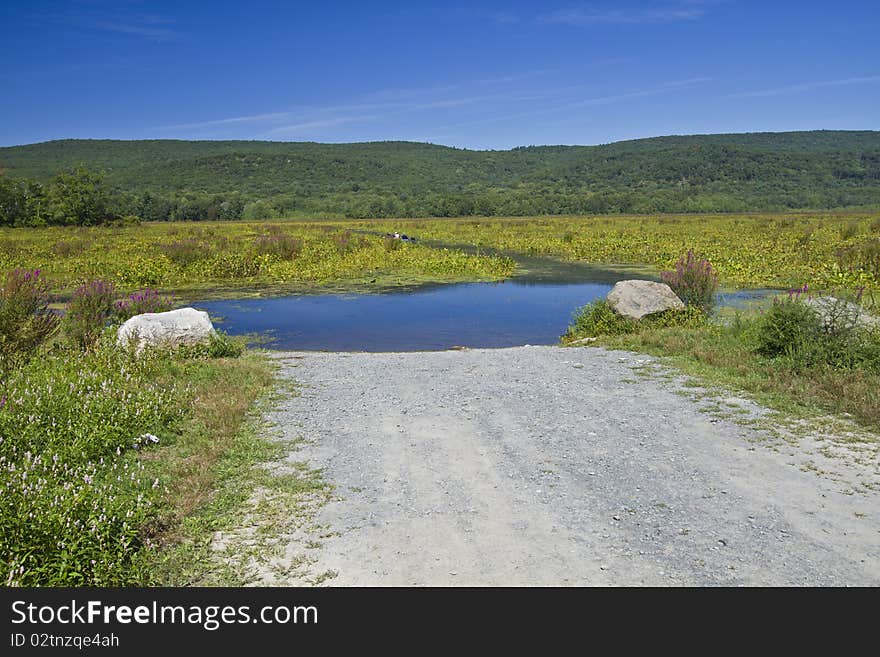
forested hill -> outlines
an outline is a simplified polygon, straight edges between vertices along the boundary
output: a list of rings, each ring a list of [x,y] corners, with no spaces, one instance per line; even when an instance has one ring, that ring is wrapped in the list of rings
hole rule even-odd
[[[102,172],[119,211],[146,219],[262,218],[311,215],[353,217],[412,216],[511,215],[558,213],[731,211],[880,206],[880,131],[815,131],[662,137],[591,146],[535,146],[502,151],[476,151],[410,142],[383,142],[336,144],[246,141],[98,140],[67,140],[0,148],[0,164],[7,178],[26,178],[43,182],[79,163]]]

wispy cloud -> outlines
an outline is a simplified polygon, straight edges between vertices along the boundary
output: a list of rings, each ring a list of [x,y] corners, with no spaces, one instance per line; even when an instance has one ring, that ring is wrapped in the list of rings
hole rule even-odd
[[[272,136],[292,136],[317,130],[327,128],[353,123],[364,122],[378,118],[380,118],[380,115],[358,115],[358,116],[336,117],[338,118],[309,121],[283,126],[269,130],[265,135]]]
[[[255,124],[289,120],[294,113],[288,112],[276,112],[274,113],[268,113],[249,115],[197,122],[160,126],[157,128],[161,130],[173,130],[196,129],[229,126],[243,124]]]
[[[505,114],[498,114],[480,119],[443,126],[440,130],[452,130],[460,128],[501,122],[516,119],[539,116],[563,112],[583,107],[598,106],[623,102],[639,98],[660,95],[684,88],[701,84],[712,80],[712,78],[700,77],[661,83],[651,87],[613,95],[600,96],[565,102],[558,103],[546,108]]]
[[[488,12],[483,14],[484,17],[496,23],[503,24],[514,24],[520,21],[519,15],[512,11],[498,10],[500,11]]]
[[[333,105],[299,107],[288,111],[253,114],[157,127],[157,129],[166,131],[197,130],[244,125],[262,126],[268,135],[293,134],[346,124],[365,122],[411,113],[473,106],[500,101],[513,103],[544,99],[546,94],[533,95],[503,91],[485,94],[465,94],[459,85],[423,89],[403,90],[399,89],[374,92],[348,103]],[[456,95],[450,92],[461,91]]]
[[[274,128],[268,131],[266,135],[277,136],[284,135],[291,136],[345,124],[364,123],[412,113],[440,109],[458,108],[503,98],[513,102],[520,100],[529,100],[533,98],[500,95],[492,95],[474,96],[417,102],[401,103],[389,103],[373,105],[354,105],[335,109],[344,112],[341,116],[324,119],[307,120]],[[363,112],[368,109],[381,110],[381,112]],[[321,115],[328,113],[326,108],[318,113]]]
[[[176,38],[179,36],[177,32],[169,28],[154,24],[149,24],[125,23],[105,21],[98,21],[91,26],[98,30],[107,31],[131,35],[160,40],[168,40]]]
[[[598,96],[586,96],[588,86],[572,85],[562,87],[522,89],[517,86],[493,89],[487,93],[467,93],[476,89],[485,91],[485,81],[417,89],[394,89],[377,91],[354,98],[351,102],[331,105],[302,106],[284,111],[259,113],[172,125],[160,126],[159,130],[175,132],[235,128],[247,128],[265,137],[292,137],[314,135],[325,136],[330,129],[345,125],[393,125],[400,117],[422,113],[430,117],[431,126],[454,117],[460,120],[454,124],[444,126],[441,130],[505,121],[509,119],[544,115],[635,100],[639,98],[664,94],[708,82],[710,78],[697,77],[665,82],[621,93]],[[519,81],[522,76],[509,76],[509,81]],[[505,82],[505,78],[497,78],[499,85]]]
[[[86,5],[75,12],[71,9],[55,11],[36,12],[29,15],[29,19],[35,22],[55,24],[71,30],[94,32],[108,32],[158,41],[166,41],[179,38],[181,34],[174,27],[175,21],[163,15],[133,12],[129,10],[126,3],[120,2],[100,2],[82,3]]]
[[[774,88],[752,91],[730,94],[729,98],[768,97],[797,94],[828,87],[847,86],[865,84],[880,83],[880,76],[865,76],[834,80],[816,81],[782,86]]]
[[[640,90],[636,90],[620,94],[596,97],[569,103],[566,107],[572,108],[584,106],[594,106],[615,103],[641,97],[660,95],[679,89],[696,85],[711,81],[711,78],[701,77],[667,82]]]
[[[699,19],[706,14],[705,4],[682,3],[666,7],[636,9],[596,8],[584,6],[558,10],[543,14],[538,18],[539,22],[553,24],[563,24],[578,27],[586,27],[602,24],[636,24],[667,23]]]

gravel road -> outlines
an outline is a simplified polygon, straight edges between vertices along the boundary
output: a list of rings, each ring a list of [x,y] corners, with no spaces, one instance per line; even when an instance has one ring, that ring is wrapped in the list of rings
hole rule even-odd
[[[523,347],[508,349],[405,353],[276,353],[283,375],[298,383],[300,394],[286,399],[271,417],[288,439],[303,438],[307,442],[288,457],[321,469],[337,495],[317,511],[313,530],[281,536],[282,560],[308,565],[281,579],[265,569],[257,583],[356,585],[880,585],[880,513],[876,442],[851,455],[821,456],[822,439],[785,443],[770,440],[763,429],[742,425],[742,419],[760,420],[767,412],[746,400],[727,397],[720,405],[727,417],[718,417],[719,399],[704,399],[680,377],[665,376],[650,357],[598,348]],[[655,368],[646,377],[635,368]]]

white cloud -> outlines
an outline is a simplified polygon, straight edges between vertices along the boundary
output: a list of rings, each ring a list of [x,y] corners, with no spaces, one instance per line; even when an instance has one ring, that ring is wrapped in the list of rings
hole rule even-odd
[[[645,9],[597,9],[586,7],[578,7],[558,10],[544,14],[539,17],[539,22],[555,24],[564,24],[577,27],[587,27],[599,24],[637,24],[666,23],[693,20],[701,18],[707,11],[701,7],[692,4],[688,6],[680,5],[661,8]]]
[[[816,81],[783,86],[768,89],[745,92],[730,94],[730,98],[768,97],[795,94],[811,91],[817,89],[830,87],[877,83],[880,82],[880,76],[866,76],[834,80],[822,81]]]
[[[95,29],[145,37],[155,39],[172,39],[178,36],[176,32],[168,28],[161,27],[156,25],[142,25],[100,21],[92,25]]]

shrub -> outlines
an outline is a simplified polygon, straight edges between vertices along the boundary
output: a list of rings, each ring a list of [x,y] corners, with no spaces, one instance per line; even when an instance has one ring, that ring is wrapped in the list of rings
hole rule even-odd
[[[713,307],[715,294],[718,287],[718,275],[707,259],[698,257],[693,250],[689,250],[686,254],[680,257],[672,271],[665,271],[661,273],[661,279],[688,305],[698,306],[707,312]]]
[[[86,350],[92,347],[114,312],[114,304],[115,292],[114,287],[111,283],[98,279],[82,285],[75,291],[68,307],[64,322],[65,332],[68,338],[81,349]]]
[[[193,238],[187,238],[158,246],[160,250],[175,264],[182,267],[185,267],[206,257],[209,255],[208,250],[205,245],[198,240]]]
[[[585,337],[611,336],[635,333],[645,330],[668,327],[695,327],[705,325],[706,315],[698,306],[690,306],[683,310],[671,310],[648,316],[639,321],[626,318],[618,314],[606,300],[602,299],[587,305],[577,310],[566,333],[562,338],[563,342],[569,342]]]
[[[209,263],[207,270],[207,275],[225,279],[237,279],[253,277],[259,275],[265,265],[269,264],[267,256],[249,253],[232,252],[216,255]]]
[[[264,254],[276,257],[283,260],[290,260],[297,256],[302,249],[302,241],[293,237],[276,231],[271,234],[257,236],[254,243],[255,251],[259,254]]]
[[[841,239],[845,240],[854,237],[859,234],[860,230],[860,226],[858,222],[852,221],[841,227],[840,231],[840,235]]]
[[[821,318],[811,307],[803,303],[798,297],[790,295],[788,299],[781,300],[776,299],[764,315],[759,325],[757,352],[768,357],[791,356],[798,354],[812,341],[820,340],[823,332]]]
[[[147,313],[154,313],[167,311],[173,308],[174,302],[171,297],[160,295],[156,290],[150,288],[130,294],[127,298],[115,302],[113,310],[116,318],[120,321],[124,321],[136,315]]]
[[[114,279],[123,285],[132,287],[153,286],[159,285],[167,281],[171,273],[172,266],[166,258],[135,255],[117,263],[118,267],[114,273]]]
[[[880,239],[874,238],[860,243],[838,249],[836,252],[837,261],[841,267],[851,270],[861,270],[869,273],[880,279]]]
[[[569,328],[566,336],[572,339],[586,336],[590,337],[604,335],[617,335],[631,333],[637,331],[637,323],[633,320],[624,317],[615,312],[609,303],[605,300],[599,300],[577,310],[573,317],[572,324]]]
[[[856,368],[880,371],[880,329],[858,325],[852,315],[851,306],[841,299],[838,305],[825,306],[821,314],[812,307],[803,302],[802,295],[808,291],[806,287],[790,291],[787,299],[775,301],[758,323],[756,352],[770,358],[783,359],[792,370],[802,370],[819,367],[846,368]]]
[[[126,215],[111,221],[111,225],[122,227],[131,226],[137,226],[141,224],[141,219],[138,215]]]
[[[17,269],[7,273],[0,288],[0,372],[6,371],[15,365],[25,361],[47,340],[55,333],[59,324],[59,316],[49,309],[49,298],[48,287],[39,270],[31,271]]]
[[[383,246],[386,252],[390,252],[395,251],[401,248],[402,244],[401,240],[397,239],[390,235],[383,236]]]
[[[92,246],[90,242],[84,240],[72,241],[61,240],[55,243],[53,250],[55,254],[60,257],[71,257],[82,253]]]

